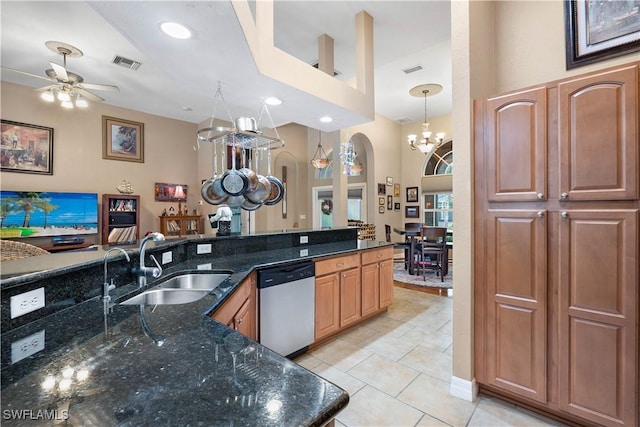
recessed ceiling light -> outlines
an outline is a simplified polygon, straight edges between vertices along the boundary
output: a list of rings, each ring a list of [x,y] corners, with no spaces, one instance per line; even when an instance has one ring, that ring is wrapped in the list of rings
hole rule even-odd
[[[186,111],[192,111],[192,108],[188,106],[185,106],[181,108],[183,109],[181,110]]]
[[[328,116],[324,116],[320,118],[320,121],[324,123],[328,123],[333,121],[334,120],[330,117]]]
[[[164,22],[160,24],[161,30],[166,34],[174,38],[181,39],[189,39],[191,36],[191,31],[186,27],[178,23],[170,22]]]
[[[265,99],[265,103],[272,106],[281,105],[283,101],[276,97],[269,97]]]

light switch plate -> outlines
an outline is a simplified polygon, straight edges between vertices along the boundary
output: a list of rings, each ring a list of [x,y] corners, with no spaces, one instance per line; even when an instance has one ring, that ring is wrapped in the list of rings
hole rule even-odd
[[[308,236],[300,236],[300,244],[307,244],[308,242]]]
[[[300,257],[307,256],[308,256],[308,249],[304,248],[306,249],[301,249],[300,252]]]
[[[212,269],[212,265],[211,263],[208,263],[204,264],[199,264],[197,267],[198,270],[210,270]]]
[[[14,364],[44,349],[45,345],[45,329],[11,343],[11,363]]]
[[[197,254],[207,254],[212,252],[212,245],[210,244],[198,244],[197,247]]]
[[[172,251],[162,252],[162,265],[172,262]]]
[[[41,308],[45,306],[45,295],[44,288],[40,288],[10,297],[10,313],[12,319],[23,315]]]

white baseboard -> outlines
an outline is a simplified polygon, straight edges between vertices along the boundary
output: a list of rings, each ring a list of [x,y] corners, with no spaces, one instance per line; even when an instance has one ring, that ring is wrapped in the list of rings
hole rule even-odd
[[[452,396],[460,398],[467,401],[472,402],[477,398],[479,390],[477,382],[473,379],[470,381],[466,380],[453,376],[452,375],[450,386],[450,393]]]

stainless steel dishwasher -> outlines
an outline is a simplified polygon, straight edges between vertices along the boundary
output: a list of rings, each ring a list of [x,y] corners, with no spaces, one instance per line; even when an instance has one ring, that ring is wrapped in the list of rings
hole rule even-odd
[[[308,261],[260,270],[258,275],[260,343],[281,355],[291,357],[303,353],[314,340],[315,320],[315,267],[313,262]]]

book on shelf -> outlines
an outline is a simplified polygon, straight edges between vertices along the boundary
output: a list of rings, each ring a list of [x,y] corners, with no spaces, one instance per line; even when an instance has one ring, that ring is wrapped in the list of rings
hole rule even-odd
[[[125,227],[113,228],[110,232],[108,238],[108,243],[118,243],[131,242],[136,240],[136,235],[137,227],[134,225],[129,227]]]
[[[114,199],[110,201],[110,208],[109,206],[110,211],[123,212],[135,212],[136,208],[136,203],[134,199]]]

